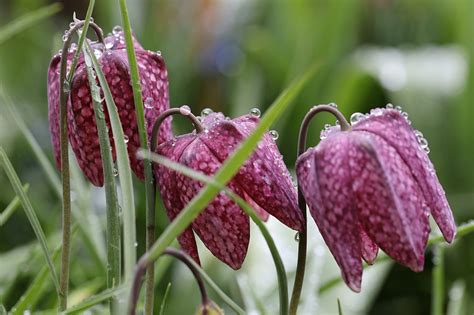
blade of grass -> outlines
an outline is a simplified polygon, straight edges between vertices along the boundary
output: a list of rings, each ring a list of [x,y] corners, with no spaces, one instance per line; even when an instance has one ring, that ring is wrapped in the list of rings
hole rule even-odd
[[[133,276],[133,271],[136,261],[136,249],[135,245],[136,241],[135,210],[133,188],[131,170],[128,153],[123,130],[115,103],[105,77],[101,69],[100,65],[92,51],[88,43],[85,44],[87,53],[90,57],[95,71],[104,95],[108,113],[112,129],[116,152],[118,174],[121,188],[123,223],[124,273],[124,282],[130,281]],[[132,275],[128,274],[132,271]]]
[[[16,210],[21,203],[19,197],[15,196],[5,209],[0,215],[0,227],[6,223],[7,221]],[[22,189],[26,193],[28,192],[29,188],[29,184],[25,184]]]
[[[273,122],[279,117],[301,90],[310,77],[315,73],[316,67],[312,67],[308,72],[283,91],[282,93],[275,101],[263,117],[261,121],[254,131],[236,150],[226,161],[215,175],[214,180],[222,185],[226,185],[238,171],[240,167],[252,153],[260,139]],[[164,250],[177,236],[181,234],[184,230],[199,214],[206,206],[218,194],[219,189],[210,185],[206,185],[200,192],[181,212],[162,234],[149,251],[145,254],[144,259],[154,261],[162,254]]]
[[[343,315],[342,307],[341,306],[340,300],[339,298],[337,299],[338,313],[339,315]]]
[[[51,277],[53,281],[57,293],[59,296],[59,283],[55,268],[54,267],[46,241],[46,237],[37,217],[32,205],[29,199],[26,194],[23,190],[20,180],[14,169],[3,148],[0,146],[0,161],[6,174],[9,179],[14,190],[16,194],[19,198],[32,227],[39,242],[41,247],[50,272]]]
[[[31,27],[35,26],[38,22],[47,18],[53,15],[61,10],[62,6],[60,3],[55,3],[23,15],[4,26],[0,27],[0,45],[12,37],[21,32]]]
[[[121,268],[121,251],[119,207],[117,197],[117,192],[114,175],[114,168],[112,154],[109,137],[105,120],[105,116],[100,93],[100,88],[97,86],[95,73],[92,67],[92,62],[88,53],[90,50],[83,47],[85,62],[95,115],[95,119],[98,131],[103,170],[106,199],[107,219],[107,253],[108,257],[107,280],[107,287],[111,288],[120,284]],[[110,311],[113,315],[117,310],[115,308],[116,302],[110,303]],[[90,48],[88,43],[86,43],[87,48]]]
[[[73,306],[62,312],[61,314],[69,314],[78,313],[87,309],[95,305],[99,304],[112,298],[119,295],[125,291],[125,286],[119,286],[111,289],[107,289],[96,295],[90,297],[80,303]]]
[[[129,63],[137,122],[141,147],[145,149],[149,150],[148,139],[145,123],[145,118],[138,67],[133,43],[132,32],[126,1],[127,0],[119,0],[120,8],[124,30],[127,54]],[[144,161],[145,188],[146,200],[146,249],[149,250],[155,240],[155,190],[152,170],[150,161]],[[151,266],[147,269],[146,280],[145,307],[145,314],[149,315],[153,314],[154,282],[154,264],[148,264]],[[134,266],[130,265],[126,264],[125,277],[126,281],[133,279]],[[136,259],[134,251],[134,257],[133,265],[135,264]]]
[[[280,310],[280,314],[286,314],[288,310],[288,289],[286,273],[283,263],[273,239],[267,229],[265,225],[255,212],[253,208],[243,199],[226,186],[220,184],[212,178],[176,162],[164,157],[147,151],[141,150],[138,155],[149,160],[163,165],[186,176],[217,188],[221,191],[223,191],[250,216],[261,232],[266,242],[272,256],[275,266],[277,274],[279,286]]]
[[[30,146],[34,154],[44,171],[56,194],[60,197],[62,196],[62,192],[61,183],[56,171],[43,151],[33,135],[22,118],[15,112],[12,99],[8,96],[2,88],[0,88],[0,95],[7,111],[13,119]]]
[[[432,277],[432,296],[431,315],[440,315],[444,314],[444,295],[445,291],[444,276],[444,248],[442,245],[438,245],[433,248],[434,251]]]

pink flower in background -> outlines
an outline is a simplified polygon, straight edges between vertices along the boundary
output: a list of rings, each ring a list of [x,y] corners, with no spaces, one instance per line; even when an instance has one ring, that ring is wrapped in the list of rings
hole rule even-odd
[[[83,55],[80,56],[70,88],[70,96],[68,100],[68,126],[70,143],[80,167],[89,180],[96,186],[103,186],[103,170],[98,136],[90,90]],[[116,104],[124,132],[132,169],[139,178],[143,179],[143,163],[136,158],[136,151],[140,146],[128,61],[123,32],[116,26],[113,33],[105,38],[105,46],[99,43],[91,44],[100,63]],[[169,108],[169,101],[167,72],[164,61],[159,53],[144,50],[134,38],[134,44],[139,70],[147,129],[150,136],[154,121],[160,113]],[[60,128],[59,124],[60,114],[59,94],[61,85],[59,81],[59,73],[61,56],[57,53],[53,58],[50,64],[48,74],[48,95],[50,128],[57,166],[60,170]],[[159,143],[171,138],[171,119],[161,125]],[[112,140],[112,134],[107,110],[104,101],[104,111],[111,141]],[[68,66],[69,68],[76,47],[71,47],[68,56]],[[114,141],[111,142],[113,158],[115,159]]]
[[[451,210],[427,153],[427,144],[421,133],[413,129],[403,113],[390,107],[386,109],[373,109],[370,115],[357,114],[353,116],[351,129],[341,132],[337,126],[329,129],[322,136],[323,140],[317,146],[306,151],[297,161],[297,175],[299,183],[311,213],[326,243],[341,269],[344,281],[354,291],[360,291],[362,272],[362,258],[371,263],[375,258],[379,247],[396,261],[415,271],[422,271],[424,263],[424,253],[430,229],[428,219],[431,212],[447,242],[453,242],[456,229]]]
[[[264,220],[270,214],[292,229],[302,231],[304,224],[303,216],[297,205],[296,191],[292,183],[291,178],[271,134],[267,132],[254,152],[227,186],[250,203]],[[202,121],[205,131],[183,135],[157,146],[157,153],[207,175],[213,175],[237,147],[255,128],[260,120],[254,115],[245,115],[232,120],[226,118],[220,113],[208,113]],[[240,268],[246,255],[249,241],[249,218],[240,207],[229,199],[224,193],[220,193],[193,222],[178,239],[183,249],[199,263],[199,258],[193,231],[196,232],[208,249],[219,259],[234,269]],[[201,189],[204,185],[179,173],[157,164],[154,169],[164,203],[169,217],[172,221],[179,213]]]

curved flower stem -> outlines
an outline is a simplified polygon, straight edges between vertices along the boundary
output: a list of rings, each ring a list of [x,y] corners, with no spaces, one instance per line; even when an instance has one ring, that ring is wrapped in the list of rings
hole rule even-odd
[[[299,233],[298,256],[295,279],[290,304],[290,314],[295,315],[297,312],[299,302],[304,279],[306,261],[307,243],[307,236],[306,225],[305,229]],[[304,153],[306,146],[307,133],[309,125],[315,115],[321,112],[328,112],[334,115],[338,120],[343,131],[345,131],[351,127],[345,118],[335,106],[327,105],[317,105],[310,109],[304,118],[300,128],[298,143],[297,157]],[[307,218],[306,211],[306,203],[298,183],[298,204],[306,223]]]
[[[156,148],[159,129],[164,120],[168,117],[174,115],[178,114],[188,118],[192,122],[198,133],[203,131],[204,128],[198,119],[188,110],[184,110],[181,108],[172,108],[165,111],[159,115],[155,122],[153,126],[151,140],[151,151],[154,152]]]
[[[200,289],[202,305],[206,305],[209,300],[203,280],[199,271],[196,267],[192,262],[190,257],[182,251],[170,247],[164,250],[163,255],[168,255],[172,256],[176,258],[182,262],[190,269],[194,276]],[[141,279],[146,270],[155,261],[146,259],[146,256],[143,256],[138,262],[135,274],[132,285],[131,298],[127,314],[131,315],[135,315],[136,311],[136,307],[139,295],[140,289],[140,285]]]
[[[172,115],[179,114],[188,117],[194,125],[197,131],[202,132],[203,128],[199,121],[189,110],[185,110],[181,108],[173,108],[165,111],[158,116],[153,126],[150,144],[151,151],[155,151],[157,144],[157,139],[160,126],[166,118]],[[153,215],[149,215],[149,220],[147,220],[147,228],[146,249],[149,250],[155,241],[155,227],[154,222],[155,214],[154,214],[156,195],[156,183],[147,182],[148,189],[153,192],[153,200],[149,201],[153,203],[150,207],[153,211]],[[145,295],[145,314],[151,314],[153,310],[154,286],[154,267],[152,263],[148,269],[147,273]],[[149,163],[149,161],[145,161],[145,163]]]
[[[62,237],[61,269],[60,278],[60,289],[59,296],[60,298],[59,309],[64,311],[67,307],[68,284],[69,272],[70,240],[71,232],[71,210],[70,187],[69,159],[68,152],[68,139],[67,116],[67,99],[69,95],[70,85],[66,79],[67,65],[67,58],[68,52],[74,33],[81,28],[83,28],[83,37],[87,31],[86,27],[88,26],[91,12],[89,12],[89,17],[84,21],[76,22],[65,34],[65,40],[61,55],[60,74],[60,139],[61,161],[62,191],[63,195],[62,206],[62,224],[63,228]],[[102,31],[95,23],[89,23],[96,33],[98,38],[103,41]],[[72,66],[68,78],[73,76],[74,69]],[[78,46],[77,51],[82,49]]]

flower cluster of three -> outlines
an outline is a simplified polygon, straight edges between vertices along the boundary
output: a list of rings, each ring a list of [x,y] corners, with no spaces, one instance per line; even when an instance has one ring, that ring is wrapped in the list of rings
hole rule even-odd
[[[298,158],[296,166],[297,179],[312,216],[330,250],[341,269],[344,280],[353,291],[359,291],[362,277],[362,259],[370,263],[375,260],[379,247],[395,260],[415,271],[422,271],[429,230],[429,212],[433,216],[447,241],[451,243],[455,234],[455,224],[445,195],[426,152],[419,145],[414,131],[400,112],[394,109],[379,109],[376,114],[354,124],[346,132],[335,128],[314,148],[308,150]],[[297,193],[274,139],[267,132],[253,153],[227,186],[248,202],[265,221],[270,214],[292,229],[303,232],[307,227],[297,201]],[[249,136],[259,122],[258,116],[250,114],[230,120],[220,113],[210,113],[201,119],[204,131],[173,137],[170,117],[161,125],[156,152],[186,166],[209,175],[214,174],[245,138]],[[249,218],[239,206],[223,194],[219,194],[191,224],[178,239],[182,249],[199,262],[195,233],[215,256],[234,269],[240,268],[246,255],[250,237]],[[103,186],[103,170],[96,124],[84,60],[81,56],[77,65],[68,100],[68,120],[69,140],[80,167],[88,179],[96,186]],[[143,178],[143,164],[135,155],[140,146],[127,56],[122,32],[116,32],[105,39],[105,45],[93,44],[100,52],[99,61],[113,95],[125,135],[132,169],[139,178]],[[149,135],[158,116],[169,107],[167,71],[161,55],[144,49],[135,41],[147,128]],[[203,184],[160,165],[155,165],[154,172],[169,217],[172,221],[178,214],[202,188]],[[60,167],[59,120],[59,70],[60,56],[56,54],[51,62],[48,75],[49,120],[57,166]],[[110,141],[112,148],[115,159],[114,141]],[[106,124],[111,126],[106,112]],[[70,51],[69,60],[75,51]]]

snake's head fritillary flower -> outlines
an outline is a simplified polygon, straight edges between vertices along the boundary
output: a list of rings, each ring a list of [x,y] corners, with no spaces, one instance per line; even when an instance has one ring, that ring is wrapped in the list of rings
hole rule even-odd
[[[251,156],[242,166],[233,179],[229,182],[228,187],[252,205],[259,215],[265,219],[270,214],[292,229],[302,231],[304,224],[303,216],[297,205],[296,190],[274,140],[275,133],[267,132]],[[237,147],[254,129],[259,121],[258,115],[250,114],[230,120],[219,113],[213,113],[209,110],[204,110],[202,122],[205,131],[180,136],[166,142],[157,147],[157,153],[207,175],[213,175]],[[183,249],[199,263],[199,260],[194,233],[196,232],[208,249],[219,259],[234,269],[240,268],[246,255],[249,241],[249,218],[241,208],[227,197],[224,193],[220,193],[193,222],[178,239]],[[203,184],[158,164],[155,170],[164,203],[169,217],[172,221],[202,188]]]
[[[124,132],[132,169],[139,178],[143,179],[143,162],[136,159],[136,151],[140,145],[130,73],[123,31],[119,27],[115,27],[112,34],[106,37],[103,44],[97,43],[92,43],[92,48],[102,68],[117,108]],[[82,54],[77,64],[70,88],[70,94],[67,105],[69,139],[79,165],[86,176],[95,186],[103,186],[103,169],[96,123],[84,59]],[[160,113],[169,108],[169,101],[167,71],[161,54],[145,50],[134,38],[134,46],[139,70],[147,129],[150,136],[153,124]],[[57,167],[60,169],[60,90],[59,73],[61,57],[58,53],[53,58],[49,66],[48,81],[49,122]],[[159,143],[171,138],[171,119],[161,125]],[[111,140],[112,134],[107,110],[104,102],[103,106]],[[68,67],[69,67],[76,49],[73,45],[68,53]],[[113,156],[115,160],[115,141],[110,141]]]
[[[424,260],[424,253],[430,229],[428,220],[430,212],[448,243],[453,241],[456,229],[451,210],[428,155],[427,143],[419,131],[412,128],[406,114],[388,104],[388,108],[376,108],[368,115],[356,113],[351,118],[352,125],[347,131],[341,131],[338,126],[326,129],[322,135],[322,141],[314,148],[308,150],[297,159],[297,175],[299,183],[311,213],[326,243],[341,269],[343,278],[347,285],[356,292],[360,291],[362,275],[362,258],[370,264],[375,258],[379,247],[393,259],[417,272],[423,270]]]

